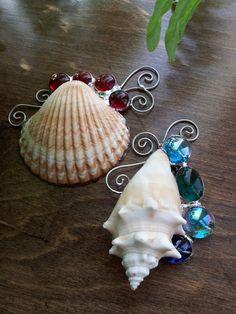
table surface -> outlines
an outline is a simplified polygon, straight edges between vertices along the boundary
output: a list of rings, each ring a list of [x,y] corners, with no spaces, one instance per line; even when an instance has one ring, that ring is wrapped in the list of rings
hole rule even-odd
[[[187,29],[183,40],[177,50],[177,60],[172,66],[168,63],[163,41],[155,52],[149,54],[145,45],[145,29],[155,1],[139,0],[110,1],[42,0],[1,0],[0,4],[1,14],[0,44],[1,84],[0,92],[1,150],[0,179],[1,184],[0,235],[0,314],[70,313],[233,313],[235,309],[235,216],[236,154],[235,150],[236,130],[236,95],[235,90],[236,74],[236,1],[212,0],[203,2]],[[213,236],[194,243],[194,256],[190,262],[183,265],[173,266],[162,262],[145,280],[135,292],[131,291],[119,258],[107,254],[111,244],[111,236],[101,226],[112,211],[117,199],[106,187],[104,177],[93,183],[84,186],[60,187],[43,182],[31,173],[20,158],[18,144],[20,128],[10,127],[7,120],[8,113],[15,104],[22,103],[36,104],[35,91],[46,86],[51,73],[60,72],[72,73],[80,69],[87,69],[96,75],[103,73],[114,73],[120,83],[132,70],[144,65],[149,65],[157,68],[161,76],[160,86],[152,92],[155,98],[155,108],[150,115],[137,115],[131,110],[125,115],[132,135],[145,130],[153,132],[162,137],[169,124],[178,119],[185,118],[194,120],[200,128],[200,139],[193,144],[191,163],[202,175],[206,189],[203,204],[215,214],[216,228]],[[129,152],[123,162],[139,161],[140,158]]]

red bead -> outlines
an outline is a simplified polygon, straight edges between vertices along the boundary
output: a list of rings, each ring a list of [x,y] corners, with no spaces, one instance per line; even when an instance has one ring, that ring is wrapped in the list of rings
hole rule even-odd
[[[109,97],[109,103],[111,107],[119,111],[122,111],[128,108],[129,107],[130,99],[128,93],[122,90],[118,90],[111,93],[111,95]]]
[[[84,82],[86,84],[88,84],[92,82],[92,76],[90,72],[84,71],[79,71],[79,72],[74,74],[72,79],[74,80],[78,80]]]
[[[53,91],[57,89],[59,86],[68,81],[70,81],[70,76],[68,74],[62,73],[56,73],[58,74],[53,74],[50,79],[49,82],[49,89]]]
[[[116,81],[115,77],[111,74],[104,74],[97,77],[95,82],[95,86],[98,91],[104,92],[110,90],[115,86],[116,82]]]

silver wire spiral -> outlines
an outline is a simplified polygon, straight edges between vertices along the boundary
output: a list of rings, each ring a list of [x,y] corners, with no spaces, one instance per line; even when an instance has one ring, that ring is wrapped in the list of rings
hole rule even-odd
[[[50,90],[46,89],[41,89],[37,91],[35,96],[36,100],[40,103],[44,103],[49,96],[50,96],[52,92]]]
[[[8,120],[9,124],[15,127],[17,127],[21,126],[28,120],[27,115],[24,111],[20,110],[15,110],[18,108],[39,108],[42,106],[40,105],[39,105],[21,104],[18,104],[14,106],[9,113],[8,118]]]
[[[196,141],[199,136],[199,129],[196,123],[191,120],[187,119],[180,119],[175,121],[168,127],[168,128],[163,139],[163,143],[164,142],[168,135],[168,134],[172,128],[178,125],[184,123],[188,123],[182,127],[179,132],[179,135],[186,139],[187,141],[192,142]]]
[[[144,94],[138,94],[132,97],[130,101],[130,105],[135,112],[140,113],[146,113],[152,110],[155,104],[153,95],[146,89],[144,89],[140,87],[132,87],[134,88],[130,88],[123,90],[126,92],[140,91],[140,92]]]
[[[122,90],[123,88],[132,77],[136,74],[140,72],[142,72],[138,77],[137,82],[137,86],[143,89],[148,90],[152,90],[156,88],[159,84],[160,80],[160,75],[158,71],[154,68],[149,66],[144,66],[134,70],[124,81],[120,86]],[[157,81],[152,85],[150,85],[155,80]],[[143,80],[143,84],[142,82]]]
[[[132,97],[130,101],[130,105],[135,112],[140,113],[146,113],[152,110],[154,106],[154,98],[150,90],[152,90],[158,86],[160,81],[160,76],[158,71],[152,67],[146,66],[137,69],[130,74],[120,86],[121,89],[125,88],[124,87],[131,78],[136,74],[140,72],[141,72],[137,79],[137,86],[125,89],[123,90],[126,92],[132,92],[130,93],[137,91],[141,93]],[[152,83],[155,81],[153,85]]]
[[[116,177],[115,175],[114,183],[112,184],[112,176],[114,173],[121,169],[128,168],[136,167],[144,164],[144,160],[143,162],[140,162],[127,165],[123,165],[115,167],[108,172],[106,176],[106,185],[108,188],[108,189],[117,194],[122,194],[123,191],[125,187],[128,183],[130,179],[128,175],[123,173],[119,174]],[[117,188],[112,188],[112,185],[113,185],[116,187]]]
[[[140,133],[139,133],[133,138],[132,143],[132,148],[137,155],[142,156],[147,156],[154,152],[155,151],[160,147],[160,143],[158,139],[153,133],[149,132],[142,132]]]
[[[40,108],[41,106],[45,101],[51,94],[51,91],[50,91],[46,89],[42,89],[38,91],[37,92],[35,96],[36,100],[41,104],[37,105],[23,104],[18,104],[13,107],[9,113],[8,117],[8,121],[12,126],[17,127],[22,126],[28,119],[27,114],[22,110],[16,110],[19,108],[25,109],[30,108]]]

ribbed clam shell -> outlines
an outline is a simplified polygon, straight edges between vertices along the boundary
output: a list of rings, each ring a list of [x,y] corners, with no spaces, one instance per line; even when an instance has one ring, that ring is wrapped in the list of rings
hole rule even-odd
[[[20,142],[20,146],[21,154],[25,162],[33,172],[41,178],[49,182],[59,184],[72,184],[89,181],[95,179],[104,174],[118,162],[121,158],[128,146],[129,140],[129,132],[126,126],[125,120],[121,115],[106,104],[102,99],[98,97],[90,87],[83,83],[78,81],[72,81],[63,84],[48,98],[40,109],[23,127]]]
[[[173,176],[168,158],[164,152],[160,149],[151,155],[144,165],[129,182],[117,203],[109,218],[103,226],[111,232],[113,237],[112,246],[109,253],[122,258],[122,264],[126,270],[126,274],[129,280],[132,289],[135,290],[152,269],[156,267],[162,257],[169,256],[176,258],[180,258],[181,256],[174,246],[171,240],[174,234],[184,234],[182,226],[185,222],[182,216],[182,210],[180,198],[177,185],[174,176]]]

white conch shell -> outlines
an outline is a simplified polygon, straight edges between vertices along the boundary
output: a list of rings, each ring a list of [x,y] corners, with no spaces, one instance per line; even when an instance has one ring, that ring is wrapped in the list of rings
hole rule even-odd
[[[63,84],[47,99],[38,112],[29,119],[23,126],[20,142],[20,146],[21,154],[25,162],[33,172],[41,178],[49,182],[59,184],[71,184],[89,181],[95,179],[104,174],[115,165],[116,165],[123,155],[127,148],[129,143],[129,132],[126,126],[125,119],[117,112],[109,106],[100,98],[95,93],[91,88],[82,82],[78,81],[72,81]]]
[[[180,254],[173,245],[171,239],[174,234],[185,234],[182,228],[182,224],[186,222],[181,215],[182,211],[181,203],[177,185],[171,170],[170,164],[167,155],[160,149],[151,155],[144,165],[135,175],[130,181],[123,192],[108,220],[104,223],[103,227],[111,232],[113,236],[112,247],[108,253],[122,257],[122,264],[126,270],[126,274],[129,280],[132,289],[135,290],[152,269],[158,265],[160,259],[165,256],[180,258]]]

